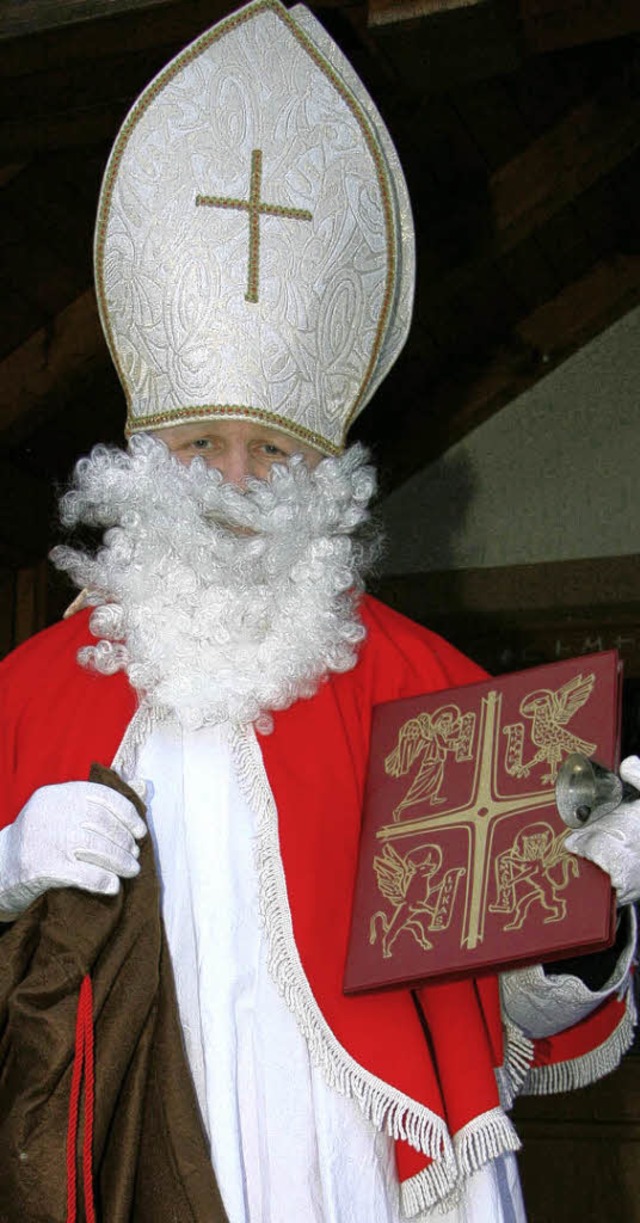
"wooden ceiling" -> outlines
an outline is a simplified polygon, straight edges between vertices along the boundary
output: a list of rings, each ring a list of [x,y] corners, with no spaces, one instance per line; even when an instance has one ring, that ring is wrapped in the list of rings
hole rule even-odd
[[[415,319],[406,350],[354,433],[374,447],[388,488],[401,482],[640,302],[640,158],[640,4],[633,0],[320,0],[311,6],[354,64],[376,99],[401,154],[413,200],[418,240],[418,280]],[[144,85],[182,46],[236,6],[224,0],[3,0],[0,23],[0,566],[24,566],[47,552],[52,530],[52,489],[95,440],[120,440],[124,403],[99,329],[92,287],[92,230],[100,181],[111,143],[126,112]]]

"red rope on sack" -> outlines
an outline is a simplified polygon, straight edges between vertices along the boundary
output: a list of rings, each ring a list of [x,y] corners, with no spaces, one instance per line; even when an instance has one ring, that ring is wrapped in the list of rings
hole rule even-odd
[[[94,1107],[93,1003],[91,980],[88,974],[83,978],[79,995],[76,1023],[75,1046],[70,1097],[67,1136],[67,1223],[77,1223],[77,1146],[81,1090],[84,1070],[84,1127],[82,1159],[83,1186],[86,1223],[95,1223],[95,1210],[93,1194],[92,1158]]]

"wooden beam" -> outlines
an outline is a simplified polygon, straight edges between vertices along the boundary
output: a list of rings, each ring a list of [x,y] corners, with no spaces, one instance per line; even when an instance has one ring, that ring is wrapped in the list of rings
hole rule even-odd
[[[70,390],[78,377],[101,361],[107,361],[107,351],[99,321],[94,292],[90,290],[82,294],[53,320],[52,326],[39,330],[0,363],[0,438],[14,432],[16,424],[34,423],[58,408],[61,397]]]
[[[20,77],[63,70],[74,65],[162,48],[163,64],[186,44],[236,7],[234,0],[155,0],[143,9],[131,8],[116,10],[106,18],[54,26],[38,31],[30,29],[27,22],[18,36],[0,37],[0,80],[8,81]]]
[[[370,27],[389,25],[424,17],[431,17],[458,9],[472,7],[479,4],[485,4],[488,0],[368,0],[368,23]]]
[[[162,15],[162,11],[176,7],[176,0],[4,0],[3,10],[0,16],[0,40],[7,40],[68,27],[84,25],[119,17],[138,16],[152,26],[156,19],[156,14]],[[234,0],[208,0],[209,17],[202,28],[213,25],[223,13],[238,7]],[[361,0],[315,0],[314,7],[344,7],[357,4]],[[445,4],[478,3],[480,0],[423,0],[426,5]]]
[[[640,30],[640,7],[636,0],[510,0],[509,9],[502,8],[512,28],[518,28],[528,51],[535,53],[546,53],[563,48],[622,37]],[[489,5],[490,0],[368,0],[368,25],[373,29],[385,26],[399,26],[407,22],[415,22],[422,18],[431,18],[478,5]]]
[[[636,0],[518,0],[524,39],[529,49],[535,53],[546,53],[565,48],[622,37],[640,31],[640,6]]]
[[[571,355],[640,303],[640,256],[627,256],[604,261],[575,283],[568,286],[555,298],[541,306],[517,325],[508,344],[504,345],[466,384],[462,395],[457,380],[441,386],[434,397],[433,406],[444,430],[443,450],[450,446],[562,363]]]
[[[386,492],[399,485],[543,377],[623,315],[640,304],[640,256],[629,255],[602,261],[552,300],[539,307],[515,327],[509,339],[481,365],[458,363],[454,373],[431,384],[425,376],[417,350],[403,366],[393,386],[393,399],[405,405],[399,425],[397,414],[390,428],[385,426],[385,388],[381,390],[375,410],[363,415],[353,434],[375,447],[381,441],[380,456],[385,475]]]
[[[640,147],[640,95],[635,86],[640,82],[636,79],[635,84],[623,82],[609,93],[604,89],[599,96],[576,108],[547,133],[491,176],[489,188],[495,235],[492,245],[495,254],[512,248],[629,157]]]
[[[618,649],[624,661],[626,676],[640,676],[640,554],[488,568],[383,575],[376,583],[374,593],[399,611],[440,632],[494,673],[609,649]]]
[[[604,603],[621,611],[640,604],[640,553],[624,556],[603,557],[455,570],[383,575],[376,584],[376,589],[408,615],[423,622],[448,614],[448,610],[479,616],[528,610],[539,616],[551,608],[565,615],[573,614],[582,616]],[[640,648],[640,623],[637,634]]]
[[[524,48],[516,12],[490,0],[473,0],[469,3],[448,2],[440,6],[427,2],[426,10],[419,11],[422,0],[401,0],[401,4],[369,9],[369,32],[378,50],[406,92],[418,96],[428,93],[448,92],[457,85],[499,76],[516,71],[523,62]]]
[[[473,258],[448,270],[440,277],[426,276],[418,302],[419,318],[428,330],[430,313],[442,314],[443,302],[455,303],[474,290],[481,272],[542,228],[587,191],[635,154],[640,146],[640,91],[623,81],[618,89],[612,84],[612,97],[607,91],[574,109],[550,130],[488,178],[484,211],[487,219],[485,229],[473,243]],[[446,221],[448,234],[472,234],[478,231],[479,202],[464,205]],[[437,251],[439,244],[438,227],[432,226],[430,242]]]
[[[55,29],[70,25],[90,22],[130,12],[141,12],[170,4],[172,0],[5,0],[0,21],[0,39],[9,39]]]

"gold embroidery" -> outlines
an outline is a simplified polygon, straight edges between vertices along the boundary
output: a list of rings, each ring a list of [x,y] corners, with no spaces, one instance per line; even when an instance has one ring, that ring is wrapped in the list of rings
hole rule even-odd
[[[260,199],[262,176],[262,149],[253,149],[251,159],[250,193],[248,201],[227,197],[196,195],[195,206],[207,206],[244,211],[249,214],[249,239],[248,284],[245,300],[255,304],[258,300],[260,241],[260,215],[268,215],[288,219],[312,221],[312,214],[307,210],[289,208],[283,205],[268,204]]]
[[[214,417],[223,417],[227,416],[259,421],[274,427],[330,456],[337,456],[343,452],[344,447],[330,442],[320,434],[267,410],[239,404],[218,405],[214,404],[198,405],[178,407],[161,412],[147,415],[139,418],[129,411],[125,427],[125,436],[129,437],[136,432],[140,432],[171,425],[180,421],[187,423],[202,421]]]

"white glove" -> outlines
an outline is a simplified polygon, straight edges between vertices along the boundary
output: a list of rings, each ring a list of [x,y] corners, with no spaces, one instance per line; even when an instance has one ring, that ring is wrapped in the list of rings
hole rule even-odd
[[[71,782],[40,788],[33,794],[12,825],[0,831],[0,909],[5,920],[18,915],[34,900],[48,889],[72,886],[91,892],[112,895],[118,892],[121,878],[133,878],[139,871],[137,840],[146,834],[146,826],[129,800],[106,786],[90,782]]]
[[[604,870],[610,877],[617,894],[618,903],[622,905],[632,903],[640,898],[640,800],[620,804],[616,809],[583,829],[573,831],[565,840],[565,847],[577,854],[586,857]],[[620,767],[620,777],[640,789],[640,759],[635,755],[624,760]]]

